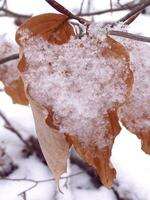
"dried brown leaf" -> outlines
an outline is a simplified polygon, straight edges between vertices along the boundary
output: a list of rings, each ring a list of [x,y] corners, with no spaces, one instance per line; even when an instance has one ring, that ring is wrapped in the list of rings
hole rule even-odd
[[[107,111],[107,115],[105,116],[107,127],[107,131],[105,134],[105,138],[103,138],[106,142],[107,140],[108,145],[101,149],[100,149],[96,143],[92,143],[97,137],[97,141],[99,136],[98,134],[94,135],[91,132],[91,138],[87,141],[86,137],[82,136],[82,141],[78,136],[74,136],[67,134],[67,138],[71,145],[72,144],[73,144],[76,150],[82,158],[92,166],[95,167],[100,177],[102,183],[107,187],[111,187],[113,180],[115,177],[116,173],[110,161],[112,147],[116,136],[120,133],[121,128],[118,121],[117,110],[121,105],[116,105],[114,109],[116,110]],[[108,45],[109,43],[110,48],[104,47],[102,51],[103,55],[103,56],[107,58],[112,57],[126,61],[124,66],[121,67],[125,68],[123,69],[128,71],[128,76],[125,82],[127,86],[128,90],[128,95],[130,92],[132,87],[133,81],[133,75],[129,67],[129,55],[127,51],[122,45],[111,38],[107,37],[105,43],[106,41]],[[120,74],[120,79],[121,77],[124,81],[124,73]],[[94,140],[92,139],[95,138]]]
[[[47,110],[41,107],[35,102],[31,100],[30,99],[30,104],[33,112],[35,123],[36,130],[38,137],[39,142],[43,152],[45,158],[47,162],[50,169],[51,169],[54,176],[56,180],[58,185],[59,185],[59,179],[61,175],[65,172],[66,172],[68,155],[69,155],[69,146],[65,139],[65,137],[64,135],[59,133],[58,130],[55,129],[46,123],[46,119],[48,115],[48,114]]]
[[[16,39],[17,43],[21,46],[24,46],[28,39],[29,39],[35,36],[39,36],[41,37],[50,43],[56,44],[60,45],[67,42],[70,38],[70,36],[74,35],[74,32],[72,27],[67,21],[68,17],[64,15],[58,14],[53,14],[47,13],[49,14],[44,14],[33,17],[22,24],[17,31],[16,35]],[[26,65],[26,61],[21,48],[20,51],[20,62],[18,66],[18,67],[21,72],[25,71]],[[26,35],[23,37],[24,32],[29,32],[29,34],[26,38]]]
[[[126,77],[124,77],[124,73],[123,73],[120,75],[123,80],[125,80],[126,84],[127,84],[128,90],[129,91],[127,96],[129,95],[132,89],[133,81],[134,81],[133,76],[133,74],[130,68],[130,59],[129,54],[126,48],[121,44],[112,38],[108,36],[106,39],[106,41],[110,47],[111,48],[104,47],[103,52],[103,56],[106,57],[113,57],[117,59],[121,59],[125,61],[128,68],[127,70],[124,65],[124,69],[125,71],[128,70],[128,76]]]
[[[69,147],[73,144],[80,156],[87,162],[94,167],[95,167],[102,181],[105,186],[110,187],[114,178],[116,173],[114,168],[112,166],[110,160],[111,152],[113,143],[115,138],[121,129],[118,122],[117,110],[122,105],[119,103],[117,103],[109,110],[102,116],[105,120],[105,131],[104,135],[100,132],[91,133],[90,137],[87,140],[86,134],[81,137],[75,133],[66,133],[65,136],[59,133],[59,129],[53,122],[53,108],[49,107],[47,109],[47,105],[42,106],[39,102],[35,102],[34,98],[30,92],[30,85],[27,85],[27,91],[33,111],[35,120],[36,128],[40,144],[46,159],[55,176],[58,182],[60,176],[66,169],[66,163],[68,156]],[[26,71],[31,63],[26,63],[26,59],[24,53],[24,47],[30,38],[33,38],[39,36],[50,43],[60,45],[67,42],[71,35],[75,35],[72,28],[67,21],[67,17],[63,15],[51,14],[45,14],[35,17],[34,17],[27,21],[21,26],[17,32],[16,36],[16,40],[21,48],[20,52],[21,58],[19,65],[19,69],[21,73]],[[102,55],[106,58],[112,57],[112,58],[121,60],[122,65],[121,66],[122,69],[119,75],[118,82],[119,83],[120,79],[125,83],[128,91],[126,95],[127,97],[130,92],[133,81],[132,73],[129,67],[129,56],[127,51],[122,45],[111,38],[107,36],[105,43],[107,43],[109,47],[103,47],[102,51]],[[99,143],[104,141],[104,146],[100,147],[95,141],[101,138],[102,136],[102,141],[99,141]],[[24,34],[27,30],[29,32],[28,37]],[[126,74],[126,77],[123,75]]]
[[[146,153],[150,155],[150,132],[142,133],[143,132],[136,134],[139,139],[141,139],[142,150]]]
[[[74,34],[74,32],[72,26],[67,22],[68,18],[67,16],[59,14],[53,14],[47,13],[49,14],[44,14],[33,17],[22,24],[18,30],[16,36],[16,40],[18,44],[22,45],[23,42],[26,42],[26,38],[22,38],[22,31],[27,30],[29,30],[31,34],[30,37],[39,36],[40,36],[49,42],[49,43],[58,44],[60,45],[67,42],[72,34],[73,36]],[[21,41],[20,39],[21,37]]]
[[[12,99],[14,104],[15,103],[23,105],[28,105],[28,100],[25,94],[23,81],[22,80],[20,77],[18,80],[15,80],[8,85],[5,86],[5,91]]]
[[[130,95],[124,105],[120,108],[119,115],[120,120],[123,124],[130,132],[135,134],[140,140],[141,138],[142,149],[145,153],[150,154],[150,94],[150,82],[149,80],[150,74],[149,55],[146,53],[150,51],[150,50],[149,46],[143,43],[136,42],[132,42],[129,40],[123,40],[124,45],[125,45],[129,52],[131,59],[131,68],[133,72],[134,77],[134,81],[133,88]]]
[[[24,91],[24,87],[23,82],[19,75],[19,72],[17,68],[17,60],[14,60],[10,61],[0,65],[0,81],[2,81],[4,85],[5,92],[12,98],[13,103],[17,103],[19,104],[26,105],[28,104],[28,100],[27,99]],[[1,45],[0,54],[0,58],[6,57],[14,53],[14,52],[18,53],[17,45],[15,45],[10,41],[5,40],[5,37],[4,39],[0,41],[0,47]]]
[[[59,179],[62,174],[66,171],[67,165],[67,160],[69,152],[69,145],[66,141],[64,135],[59,133],[57,129],[54,125],[52,121],[51,112],[49,112],[37,102],[31,100],[29,92],[30,86],[26,84],[26,92],[29,98],[29,101],[31,105],[34,117],[36,129],[40,145],[46,160],[56,179],[59,186]],[[16,40],[20,47],[20,60],[18,68],[22,74],[28,68],[28,64],[24,55],[23,48],[27,40],[35,36],[39,36],[50,43],[56,44],[60,45],[67,42],[71,36],[75,34],[72,27],[67,21],[67,16],[58,14],[43,14],[38,16],[33,17],[25,22],[18,30],[16,36]],[[29,37],[22,37],[23,31],[30,31]]]
[[[98,144],[93,143],[93,137],[96,137],[98,141],[98,134],[96,135],[92,135],[91,133],[91,138],[87,141],[86,135],[82,140],[78,137],[77,136],[67,135],[67,138],[70,144],[73,144],[76,150],[82,159],[86,161],[87,163],[95,168],[100,178],[102,183],[107,187],[110,188],[114,179],[116,175],[116,172],[112,165],[110,161],[112,146],[114,142],[114,140],[118,133],[120,132],[121,128],[118,122],[118,118],[115,110],[111,112],[108,112],[108,114],[106,118],[107,120],[107,133],[105,133],[105,138],[104,136],[103,140],[107,141],[107,146],[101,149]]]

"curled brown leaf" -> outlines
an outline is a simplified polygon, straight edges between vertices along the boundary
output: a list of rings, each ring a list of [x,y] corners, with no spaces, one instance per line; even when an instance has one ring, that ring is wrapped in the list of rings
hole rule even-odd
[[[58,186],[59,184],[59,179],[62,174],[66,172],[67,164],[67,160],[69,153],[69,146],[65,139],[64,135],[60,134],[54,125],[51,118],[51,113],[45,108],[41,105],[30,98],[29,90],[30,86],[26,83],[26,92],[30,102],[32,109],[34,117],[36,129],[40,145],[46,160],[56,179]],[[24,46],[30,37],[39,36],[50,43],[60,45],[67,42],[74,33],[72,26],[67,22],[67,16],[58,14],[43,14],[38,16],[33,17],[21,25],[16,34],[16,40],[20,47],[20,61],[18,65],[18,68],[22,74],[29,67],[24,54]],[[26,31],[30,33],[26,38]]]

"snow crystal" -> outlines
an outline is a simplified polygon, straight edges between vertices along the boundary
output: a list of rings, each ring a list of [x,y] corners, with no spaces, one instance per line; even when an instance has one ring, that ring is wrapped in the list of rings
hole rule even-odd
[[[85,135],[95,142],[100,141],[101,148],[109,144],[109,139],[106,140],[108,122],[106,117],[108,110],[114,109],[116,104],[122,104],[128,91],[125,81],[121,77],[122,73],[126,74],[126,69],[127,67],[125,61],[113,57],[105,58],[102,54],[102,49],[107,45],[106,42],[99,42],[93,37],[84,36],[82,39],[71,38],[69,42],[60,46],[50,44],[39,37],[34,37],[28,38],[24,44],[24,49],[23,49],[26,60],[28,64],[28,68],[24,74],[24,80],[29,86],[29,92],[32,98],[48,109],[54,111],[53,120],[55,124],[59,128],[60,132],[78,135],[81,139],[85,139]],[[96,133],[97,137],[93,137]]]

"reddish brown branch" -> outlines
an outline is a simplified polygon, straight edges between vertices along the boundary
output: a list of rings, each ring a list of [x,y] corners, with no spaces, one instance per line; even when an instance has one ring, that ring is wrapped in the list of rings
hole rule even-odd
[[[139,12],[136,14],[132,16],[127,20],[125,21],[124,25],[129,25],[140,15],[142,11],[140,12]]]
[[[74,15],[68,10],[60,4],[54,0],[47,0],[45,1],[58,11],[67,16],[70,18],[74,18]]]
[[[84,19],[79,17],[80,16],[75,15],[68,10],[60,4],[54,0],[47,0],[45,1],[59,12],[69,17],[67,18],[70,19],[74,19],[78,21],[82,24],[88,24],[89,22],[88,21]]]

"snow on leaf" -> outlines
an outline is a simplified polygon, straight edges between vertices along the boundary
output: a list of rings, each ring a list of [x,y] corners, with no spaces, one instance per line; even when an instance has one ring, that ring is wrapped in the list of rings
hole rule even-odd
[[[66,17],[62,15],[47,14],[34,17],[27,21],[17,32],[16,39],[21,48],[21,59],[19,65],[22,77],[27,89],[27,93],[33,109],[36,126],[42,148],[50,167],[57,178],[60,176],[60,172],[64,172],[65,168],[66,159],[68,155],[68,148],[73,144],[81,157],[91,165],[96,168],[104,185],[110,187],[115,176],[115,171],[110,162],[111,150],[115,137],[120,131],[120,127],[118,121],[117,110],[125,101],[131,90],[133,80],[132,73],[129,67],[129,55],[125,48],[120,44],[111,38],[106,36],[103,41],[91,36],[93,34],[86,35],[80,39],[70,36],[74,35],[71,27],[66,21]],[[62,139],[62,148],[68,141],[68,145],[60,155],[59,163],[50,152],[49,144],[45,146],[45,142],[48,142],[49,131],[47,126],[57,132],[51,134],[57,136],[59,147]],[[55,153],[59,155],[59,150],[55,149]],[[37,104],[35,109],[32,101]],[[47,20],[53,20],[49,24]],[[44,136],[44,130],[48,133]],[[55,170],[57,164],[59,170]],[[65,38],[63,33],[68,34]],[[46,110],[48,114],[43,114]],[[68,32],[66,29],[68,26]]]
[[[116,176],[116,172],[112,165],[110,161],[111,153],[112,148],[114,140],[118,133],[120,132],[121,128],[119,125],[117,116],[116,111],[112,111],[105,116],[105,120],[107,120],[107,134],[106,132],[104,138],[99,137],[101,133],[100,133],[96,135],[91,135],[91,136],[88,141],[86,137],[81,140],[78,136],[67,135],[67,138],[70,144],[73,144],[76,150],[82,159],[86,161],[90,165],[94,167],[100,177],[102,183],[107,187],[111,187],[113,180]],[[101,139],[107,141],[107,146],[106,144],[103,148],[99,148],[99,145],[93,142],[96,139],[100,141],[98,142],[102,142]]]
[[[139,42],[131,42],[130,40],[126,39],[122,39],[120,42],[124,44],[128,50],[130,55],[131,63],[131,68],[133,72],[134,78],[134,80],[133,89],[130,96],[124,105],[121,107],[120,112],[120,119],[125,127],[130,131],[135,134],[136,134],[138,138],[142,140],[142,149],[146,152],[144,153],[150,154],[150,61],[148,52],[150,51],[150,47],[147,45],[143,43]]]
[[[112,56],[116,58],[117,59],[121,59],[125,61],[126,61],[126,62],[128,66],[128,71],[129,69],[127,76],[127,78],[123,72],[121,76],[121,77],[126,83],[128,88],[128,92],[130,92],[126,95],[128,96],[129,95],[132,89],[133,83],[133,74],[130,68],[130,59],[129,54],[127,50],[127,49],[124,48],[121,44],[110,37],[107,37],[107,43],[111,46],[108,48],[104,48],[103,51],[103,56],[110,57],[108,56]],[[127,70],[126,68],[125,70]]]
[[[33,17],[22,24],[17,31],[16,38],[17,43],[21,46],[24,46],[30,38],[34,37],[35,36],[39,36],[41,37],[50,43],[57,44],[61,45],[62,44],[68,41],[71,35],[74,35],[74,32],[72,27],[67,21],[67,16],[59,14],[53,14],[47,13],[49,14],[43,14]],[[18,67],[20,71],[25,71],[26,65],[22,62],[26,62],[25,59],[20,50],[20,55],[21,59],[19,64]]]
[[[107,115],[106,113],[103,119],[105,124],[105,131],[102,135],[103,129],[101,128],[98,133],[91,132],[89,137],[87,140],[87,135],[82,134],[82,137],[81,137],[77,135],[75,136],[71,134],[66,134],[71,144],[73,144],[77,152],[78,152],[82,159],[83,159],[91,165],[95,167],[100,177],[103,184],[108,187],[111,187],[113,179],[114,179],[116,174],[115,170],[110,162],[110,160],[111,152],[114,140],[118,133],[120,132],[121,128],[118,121],[117,112],[118,107],[121,105],[117,104],[112,106],[111,111],[110,111],[106,109]],[[124,69],[120,75],[119,74],[118,80],[118,84],[120,78],[125,81],[126,86],[127,84],[128,92],[126,93],[126,97],[128,96],[131,90],[133,81],[132,73],[129,68],[129,57],[128,53],[124,47],[120,44],[108,36],[106,39],[106,43],[103,48],[102,46],[102,56],[108,59],[113,57],[117,59],[122,59],[127,62],[121,64]],[[124,73],[126,73],[124,70],[128,71],[126,78]],[[126,69],[125,65],[128,65],[128,69]],[[113,106],[114,106],[116,110],[113,110]],[[95,142],[96,140],[100,142],[99,143]],[[103,143],[105,143],[103,148],[102,145]],[[97,128],[95,123],[95,129]],[[101,119],[99,118],[99,120],[103,120]],[[104,113],[100,113],[103,114],[104,116]]]

